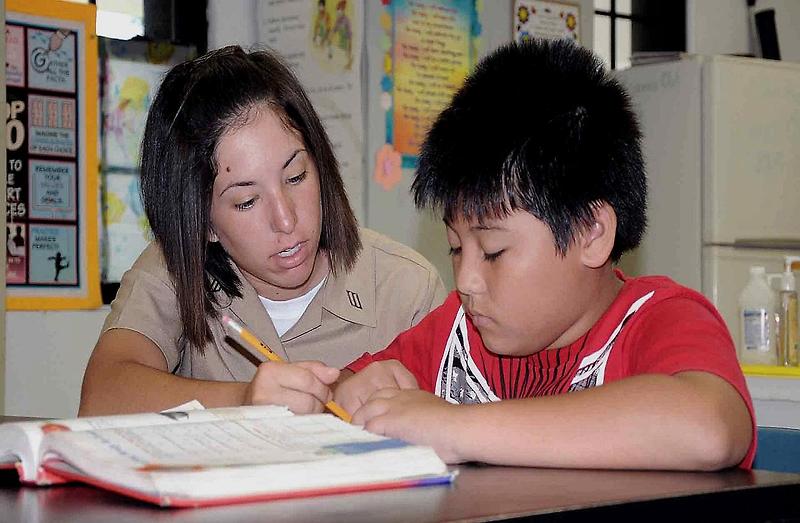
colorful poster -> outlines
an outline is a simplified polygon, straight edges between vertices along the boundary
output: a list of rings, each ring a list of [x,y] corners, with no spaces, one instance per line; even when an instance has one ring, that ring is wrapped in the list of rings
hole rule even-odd
[[[48,0],[8,0],[6,41],[9,51],[6,64],[7,127],[6,132],[6,243],[7,247],[6,282],[7,308],[12,309],[51,309],[88,308],[100,305],[98,241],[97,128],[97,47],[95,33],[95,6]]]
[[[57,156],[76,157],[76,139],[75,118],[76,114],[75,99],[49,96],[30,95],[28,99],[29,117],[29,129],[30,133],[28,147],[29,154],[37,154],[49,156]]]
[[[76,226],[32,225],[30,227],[30,245],[29,249],[30,269],[29,281],[34,284],[57,285],[77,285],[77,257]]]
[[[514,9],[514,26],[513,37],[514,41],[519,42],[535,37],[551,39],[566,38],[580,43],[579,19],[579,5],[547,1],[525,0],[515,0]]]
[[[119,282],[123,273],[129,268],[150,240],[150,230],[143,212],[139,192],[139,178],[140,148],[148,111],[163,77],[171,67],[196,56],[195,48],[162,43],[102,39],[103,86],[102,109],[102,208],[101,281],[105,283]]]
[[[402,167],[414,167],[416,156],[426,133],[433,121],[463,82],[474,62],[476,42],[481,30],[475,0],[392,0],[386,2],[381,24],[389,38],[384,40],[385,49],[382,105],[386,111],[387,145],[381,149],[376,163],[375,180],[386,190],[390,190],[399,182],[398,157]]]
[[[135,174],[117,173],[109,173],[104,176],[103,185],[103,215],[106,234],[103,249],[104,262],[103,269],[103,282],[118,282],[126,270],[130,268],[137,257],[153,238],[141,204],[139,176]]]
[[[257,4],[259,25],[259,40],[281,53],[301,81],[325,127],[334,149],[351,205],[359,219],[363,218],[364,153],[361,65],[363,34],[364,0],[265,0]]]
[[[13,86],[24,87],[25,83],[25,48],[24,35],[25,31],[23,27],[9,24],[6,27],[6,84]]]
[[[194,48],[144,42],[107,40],[103,39],[103,96],[102,103],[103,125],[103,170],[112,169],[137,170],[139,166],[140,147],[148,110],[164,75],[171,67],[195,56]]]

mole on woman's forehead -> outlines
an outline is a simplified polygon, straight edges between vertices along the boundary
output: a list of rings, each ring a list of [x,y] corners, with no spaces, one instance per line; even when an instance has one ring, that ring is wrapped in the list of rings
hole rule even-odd
[[[226,166],[226,172],[231,172],[231,170],[230,166]]]

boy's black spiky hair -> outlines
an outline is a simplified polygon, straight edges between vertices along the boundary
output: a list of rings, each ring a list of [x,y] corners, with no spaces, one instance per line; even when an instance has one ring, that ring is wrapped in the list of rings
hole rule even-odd
[[[579,229],[592,224],[594,207],[603,201],[611,204],[617,216],[616,241],[610,257],[616,262],[622,253],[639,245],[646,223],[646,186],[638,124],[625,89],[606,71],[602,62],[589,51],[566,40],[537,40],[504,45],[483,59],[432,126],[421,149],[417,172],[412,189],[417,207],[431,207],[441,212],[447,222],[459,216],[480,221],[487,218],[502,217],[515,210],[525,210],[546,223],[554,235],[557,250],[563,256]]]

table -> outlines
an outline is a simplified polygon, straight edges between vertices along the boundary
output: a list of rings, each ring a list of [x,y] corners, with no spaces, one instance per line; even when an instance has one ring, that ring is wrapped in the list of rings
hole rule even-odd
[[[546,521],[578,521],[594,518],[614,521],[622,518],[642,520],[663,519],[756,520],[800,517],[800,475],[758,471],[728,470],[716,473],[574,470],[542,469],[467,465],[459,467],[459,474],[454,485],[340,495],[305,499],[194,509],[162,509],[89,487],[73,485],[40,488],[19,486],[14,471],[0,471],[0,520],[34,522],[67,521],[127,523],[136,521],[217,522],[273,521],[278,522],[313,521],[381,522],[476,521],[511,519],[540,519]]]

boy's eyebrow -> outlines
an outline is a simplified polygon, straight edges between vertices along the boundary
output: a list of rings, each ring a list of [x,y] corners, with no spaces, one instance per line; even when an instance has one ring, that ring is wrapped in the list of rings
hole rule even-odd
[[[508,229],[500,225],[477,224],[470,227],[470,230],[506,230]]]

